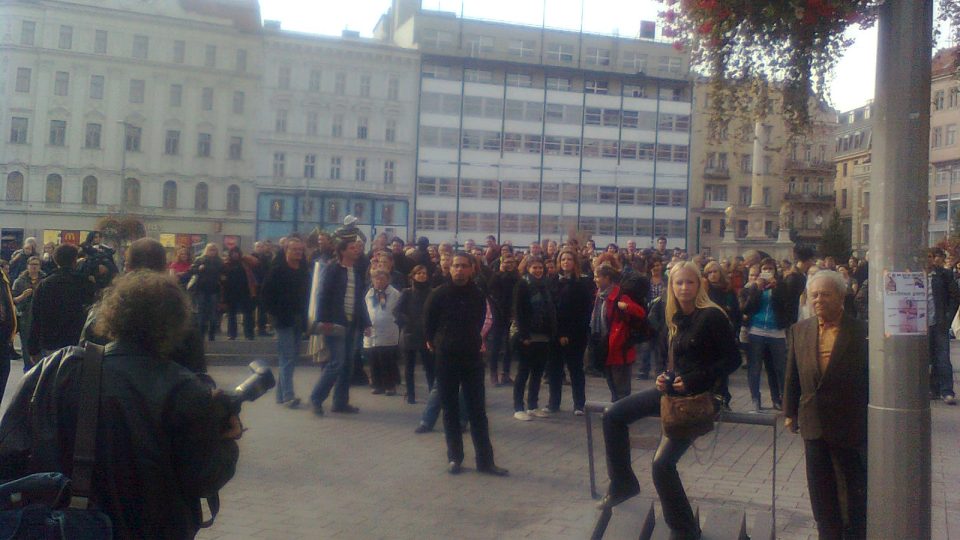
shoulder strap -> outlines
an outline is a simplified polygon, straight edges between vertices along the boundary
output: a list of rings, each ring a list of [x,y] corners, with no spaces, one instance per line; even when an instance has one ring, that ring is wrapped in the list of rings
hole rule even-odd
[[[79,405],[74,448],[71,497],[70,508],[87,509],[92,489],[92,478],[96,455],[96,439],[100,405],[100,394],[102,374],[103,346],[88,342],[84,345],[84,353],[81,371]]]

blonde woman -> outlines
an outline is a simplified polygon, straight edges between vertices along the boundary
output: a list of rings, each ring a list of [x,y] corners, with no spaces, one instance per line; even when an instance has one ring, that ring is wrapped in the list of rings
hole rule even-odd
[[[640,486],[631,466],[628,425],[640,418],[660,415],[660,394],[693,395],[715,390],[719,379],[717,360],[736,353],[733,329],[723,309],[710,300],[697,265],[691,262],[676,263],[670,274],[666,295],[665,316],[668,332],[669,361],[668,371],[657,376],[656,387],[629,396],[614,403],[604,415],[603,424],[610,484],[607,493],[600,503],[601,507],[612,507],[640,493]],[[652,467],[653,482],[661,502],[665,519],[672,532],[671,538],[700,538],[700,530],[684,491],[676,465],[691,444],[692,439],[672,439],[663,435],[654,457]]]

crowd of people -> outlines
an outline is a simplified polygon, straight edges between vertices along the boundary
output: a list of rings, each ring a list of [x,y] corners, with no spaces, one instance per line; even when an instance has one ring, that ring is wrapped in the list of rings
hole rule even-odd
[[[845,354],[855,350],[830,329],[866,339],[868,262],[851,257],[844,265],[800,246],[791,260],[776,260],[757,250],[730,259],[688,254],[659,237],[654,248],[640,249],[635,241],[600,249],[589,239],[546,240],[521,247],[488,236],[482,245],[469,239],[460,247],[419,237],[413,245],[382,234],[368,241],[352,222],[332,233],[292,234],[277,243],[257,242],[249,255],[233,245],[222,255],[217,244],[207,244],[196,258],[183,245],[168,264],[163,248],[151,240],[148,262],[136,262],[136,250],[127,249],[126,270],[148,269],[176,283],[189,304],[192,323],[169,359],[194,372],[203,372],[203,340],[215,341],[225,314],[228,339],[237,339],[240,322],[246,339],[275,334],[278,354],[277,403],[293,410],[303,403],[294,391],[294,369],[303,339],[310,339],[310,354],[324,367],[308,399],[315,415],[326,415],[325,402],[332,395],[329,412],[355,415],[360,409],[350,402],[350,387],[362,381],[375,395],[403,396],[408,404],[417,404],[416,366],[423,366],[427,404],[415,433],[429,433],[443,410],[449,473],[460,474],[464,457],[462,434],[469,427],[476,450],[477,471],[502,476],[508,472],[494,463],[484,395],[486,385],[512,388],[514,420],[527,422],[561,413],[565,385],[570,387],[572,415],[584,416],[587,375],[605,378],[612,406],[603,418],[611,487],[600,505],[609,509],[639,492],[640,486],[631,469],[627,428],[637,418],[659,415],[661,394],[691,395],[709,391],[721,396],[718,407],[732,408],[727,376],[717,363],[727,349],[744,358],[751,404],[737,407],[755,413],[771,408],[808,439],[808,477],[814,477],[809,464],[842,460],[839,470],[856,489],[861,464],[857,453],[834,453],[835,447],[864,449],[865,434],[850,435],[838,443],[825,434],[836,426],[813,427],[815,414],[800,396],[819,384],[833,358],[834,343],[843,341]],[[81,246],[44,246],[42,255],[32,238],[3,265],[0,318],[6,372],[0,373],[0,393],[8,376],[14,333],[20,334],[25,369],[84,339],[96,339],[97,299],[106,298],[119,273],[114,253],[94,231]],[[934,247],[928,253],[931,372],[931,397],[955,405],[949,349],[950,325],[960,303],[960,267]],[[675,466],[692,441],[663,437],[654,459],[654,482],[671,529],[682,539],[700,535]],[[836,485],[818,478],[810,483],[817,523],[836,530],[829,491]],[[803,367],[808,355],[813,354],[814,376]],[[811,331],[812,351],[798,347]],[[765,371],[768,395],[764,400],[760,378]],[[860,527],[855,515],[843,527]]]

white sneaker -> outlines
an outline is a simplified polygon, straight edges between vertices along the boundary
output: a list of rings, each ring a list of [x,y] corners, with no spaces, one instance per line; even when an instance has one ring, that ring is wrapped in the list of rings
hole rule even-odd
[[[539,409],[533,409],[526,411],[529,415],[540,418],[546,418],[550,416],[548,409],[544,408]]]
[[[513,416],[516,420],[525,421],[530,421],[532,420],[532,416],[526,412],[522,411],[516,411]]]
[[[577,409],[572,413],[576,416],[584,416],[584,411],[579,409]]]

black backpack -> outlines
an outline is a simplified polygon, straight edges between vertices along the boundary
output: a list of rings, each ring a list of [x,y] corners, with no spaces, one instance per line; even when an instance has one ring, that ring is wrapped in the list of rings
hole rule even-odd
[[[620,296],[625,296],[634,302],[646,309],[646,299],[650,290],[650,283],[648,278],[642,274],[634,273],[629,273],[624,276],[619,285],[620,289]],[[642,343],[648,340],[656,334],[649,323],[649,314],[642,318],[628,317],[630,328],[630,337],[628,345],[633,345]]]

